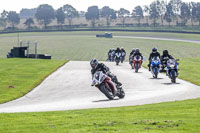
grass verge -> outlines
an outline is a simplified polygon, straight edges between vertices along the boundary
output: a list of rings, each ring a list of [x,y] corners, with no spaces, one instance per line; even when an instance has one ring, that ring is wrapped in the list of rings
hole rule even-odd
[[[20,97],[26,94],[42,82],[45,78],[59,67],[63,65],[66,61],[57,60],[53,60],[25,59],[0,59],[0,103],[3,103]]]
[[[200,58],[184,58],[186,59],[181,59],[179,63],[180,63],[180,73],[179,78],[184,79],[182,80],[186,80],[200,86]]]
[[[200,119],[199,115],[200,109],[199,105],[200,99],[194,99],[196,100],[191,100],[171,102],[167,103],[147,105],[130,107],[110,108],[101,109],[79,110],[70,111],[54,112],[27,113],[0,114],[0,131],[5,133],[10,132],[27,132],[31,133],[38,132],[46,132],[59,133],[66,132],[73,133],[78,132],[82,133],[89,132],[104,132],[115,133],[113,132],[122,133],[145,133],[149,132],[154,133],[159,133],[163,132],[168,133],[178,133],[176,132],[186,133],[191,132],[196,133],[200,132]]]

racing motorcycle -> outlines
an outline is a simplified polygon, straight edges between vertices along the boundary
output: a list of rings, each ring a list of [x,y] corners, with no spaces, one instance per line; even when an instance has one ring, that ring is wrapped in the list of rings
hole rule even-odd
[[[141,68],[142,61],[142,57],[138,55],[136,56],[135,56],[131,64],[133,70],[134,68],[135,70],[136,74],[137,73],[139,69],[140,68]]]
[[[92,86],[94,86],[98,88],[108,99],[113,100],[115,96],[117,96],[121,99],[122,98],[124,98],[125,94],[124,89],[123,91],[122,87],[120,87],[116,86],[116,84],[112,82],[110,77],[109,77],[101,71],[97,71],[94,75],[92,81]]]
[[[122,52],[121,55],[121,63],[123,63],[125,59],[125,52]]]
[[[153,76],[153,78],[157,78],[159,71],[161,62],[160,61],[159,57],[154,57],[151,62],[151,67],[150,65],[151,72]]]
[[[167,61],[167,65],[165,66],[167,66],[167,70],[166,73],[169,77],[170,78],[172,83],[176,83],[176,79],[178,75],[178,62],[176,62],[180,60],[178,59],[174,60],[176,59],[170,59]]]
[[[119,52],[117,53],[115,53],[115,59],[116,65],[119,65],[119,63],[121,59],[121,53]]]
[[[114,62],[115,56],[115,52],[114,50],[111,54],[111,62]]]

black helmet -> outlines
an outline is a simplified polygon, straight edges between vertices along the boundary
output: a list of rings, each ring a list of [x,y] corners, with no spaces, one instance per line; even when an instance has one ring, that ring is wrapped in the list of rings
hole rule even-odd
[[[138,53],[140,52],[139,48],[136,48],[135,52]]]
[[[98,60],[94,58],[90,61],[90,64],[92,68],[96,68],[98,64]]]
[[[163,50],[163,55],[168,55],[168,50]]]
[[[157,51],[157,48],[153,48],[152,51],[154,53],[158,52]]]

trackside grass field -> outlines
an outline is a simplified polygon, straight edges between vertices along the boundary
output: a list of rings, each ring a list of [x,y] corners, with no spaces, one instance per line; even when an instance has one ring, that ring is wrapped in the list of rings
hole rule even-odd
[[[170,41],[118,38],[107,39],[103,38],[96,38],[94,34],[105,32],[55,32],[53,33],[20,33],[20,40],[29,41],[27,40],[33,41],[37,40],[39,44],[38,48],[40,53],[48,53],[52,55],[53,59],[58,59],[50,61],[44,60],[4,59],[0,59],[0,85],[3,83],[4,87],[0,86],[0,98],[0,103],[17,98],[25,94],[37,85],[49,74],[65,63],[66,62],[59,59],[78,60],[83,61],[96,57],[100,60],[105,61],[107,57],[107,51],[111,48],[115,48],[118,46],[123,46],[129,55],[132,48],[139,48],[147,60],[147,58],[153,47],[157,47],[158,51],[162,53],[162,50],[167,49],[175,58],[179,58],[180,67],[179,77],[190,82],[200,85],[200,43],[193,43]],[[163,133],[161,132],[170,133],[200,133],[200,99],[196,99],[190,100],[172,102],[157,104],[130,107],[110,108],[101,109],[79,110],[68,111],[50,112],[26,113],[0,113],[0,133],[21,132],[27,133],[44,132],[60,133],[65,132],[74,133],[101,132],[112,133],[116,132],[123,133]],[[116,32],[115,35],[134,36],[146,36],[185,39],[200,40],[200,35],[163,33],[140,33]],[[4,34],[0,36],[0,57],[4,57],[7,53],[17,42],[16,34]],[[144,61],[144,65],[146,65],[148,61]]]
[[[190,100],[148,105],[130,107],[110,108],[101,109],[79,110],[56,112],[27,113],[0,114],[0,132],[7,133],[13,132],[20,133],[36,133],[42,132],[62,133],[66,132],[71,133],[94,133],[104,132],[115,133],[115,132],[120,133],[163,133],[161,132],[169,133],[200,133],[200,107],[199,105],[200,99],[196,99],[194,100]]]
[[[59,67],[63,65],[66,61],[56,60],[45,60],[25,59],[0,59],[0,103],[6,102],[20,97],[24,95],[42,82],[48,75],[54,71]]]

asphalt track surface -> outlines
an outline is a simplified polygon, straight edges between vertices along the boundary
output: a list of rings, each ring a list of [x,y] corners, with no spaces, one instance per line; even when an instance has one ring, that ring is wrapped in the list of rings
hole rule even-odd
[[[147,69],[141,68],[138,73],[135,73],[127,62],[116,66],[114,62],[104,62],[118,78],[120,82],[122,82],[126,95],[124,99],[118,99],[116,96],[115,100],[109,100],[95,87],[91,87],[91,81],[90,66],[88,61],[70,61],[47,78],[37,87],[32,91],[23,97],[13,101],[0,105],[0,112],[31,112],[54,111],[80,109],[101,108],[139,105],[156,103],[172,101],[188,99],[199,98],[200,96],[200,87],[192,84],[188,82],[178,79],[176,84],[171,84],[170,80],[167,76],[163,74],[159,74],[157,79],[153,79],[151,73]]]

